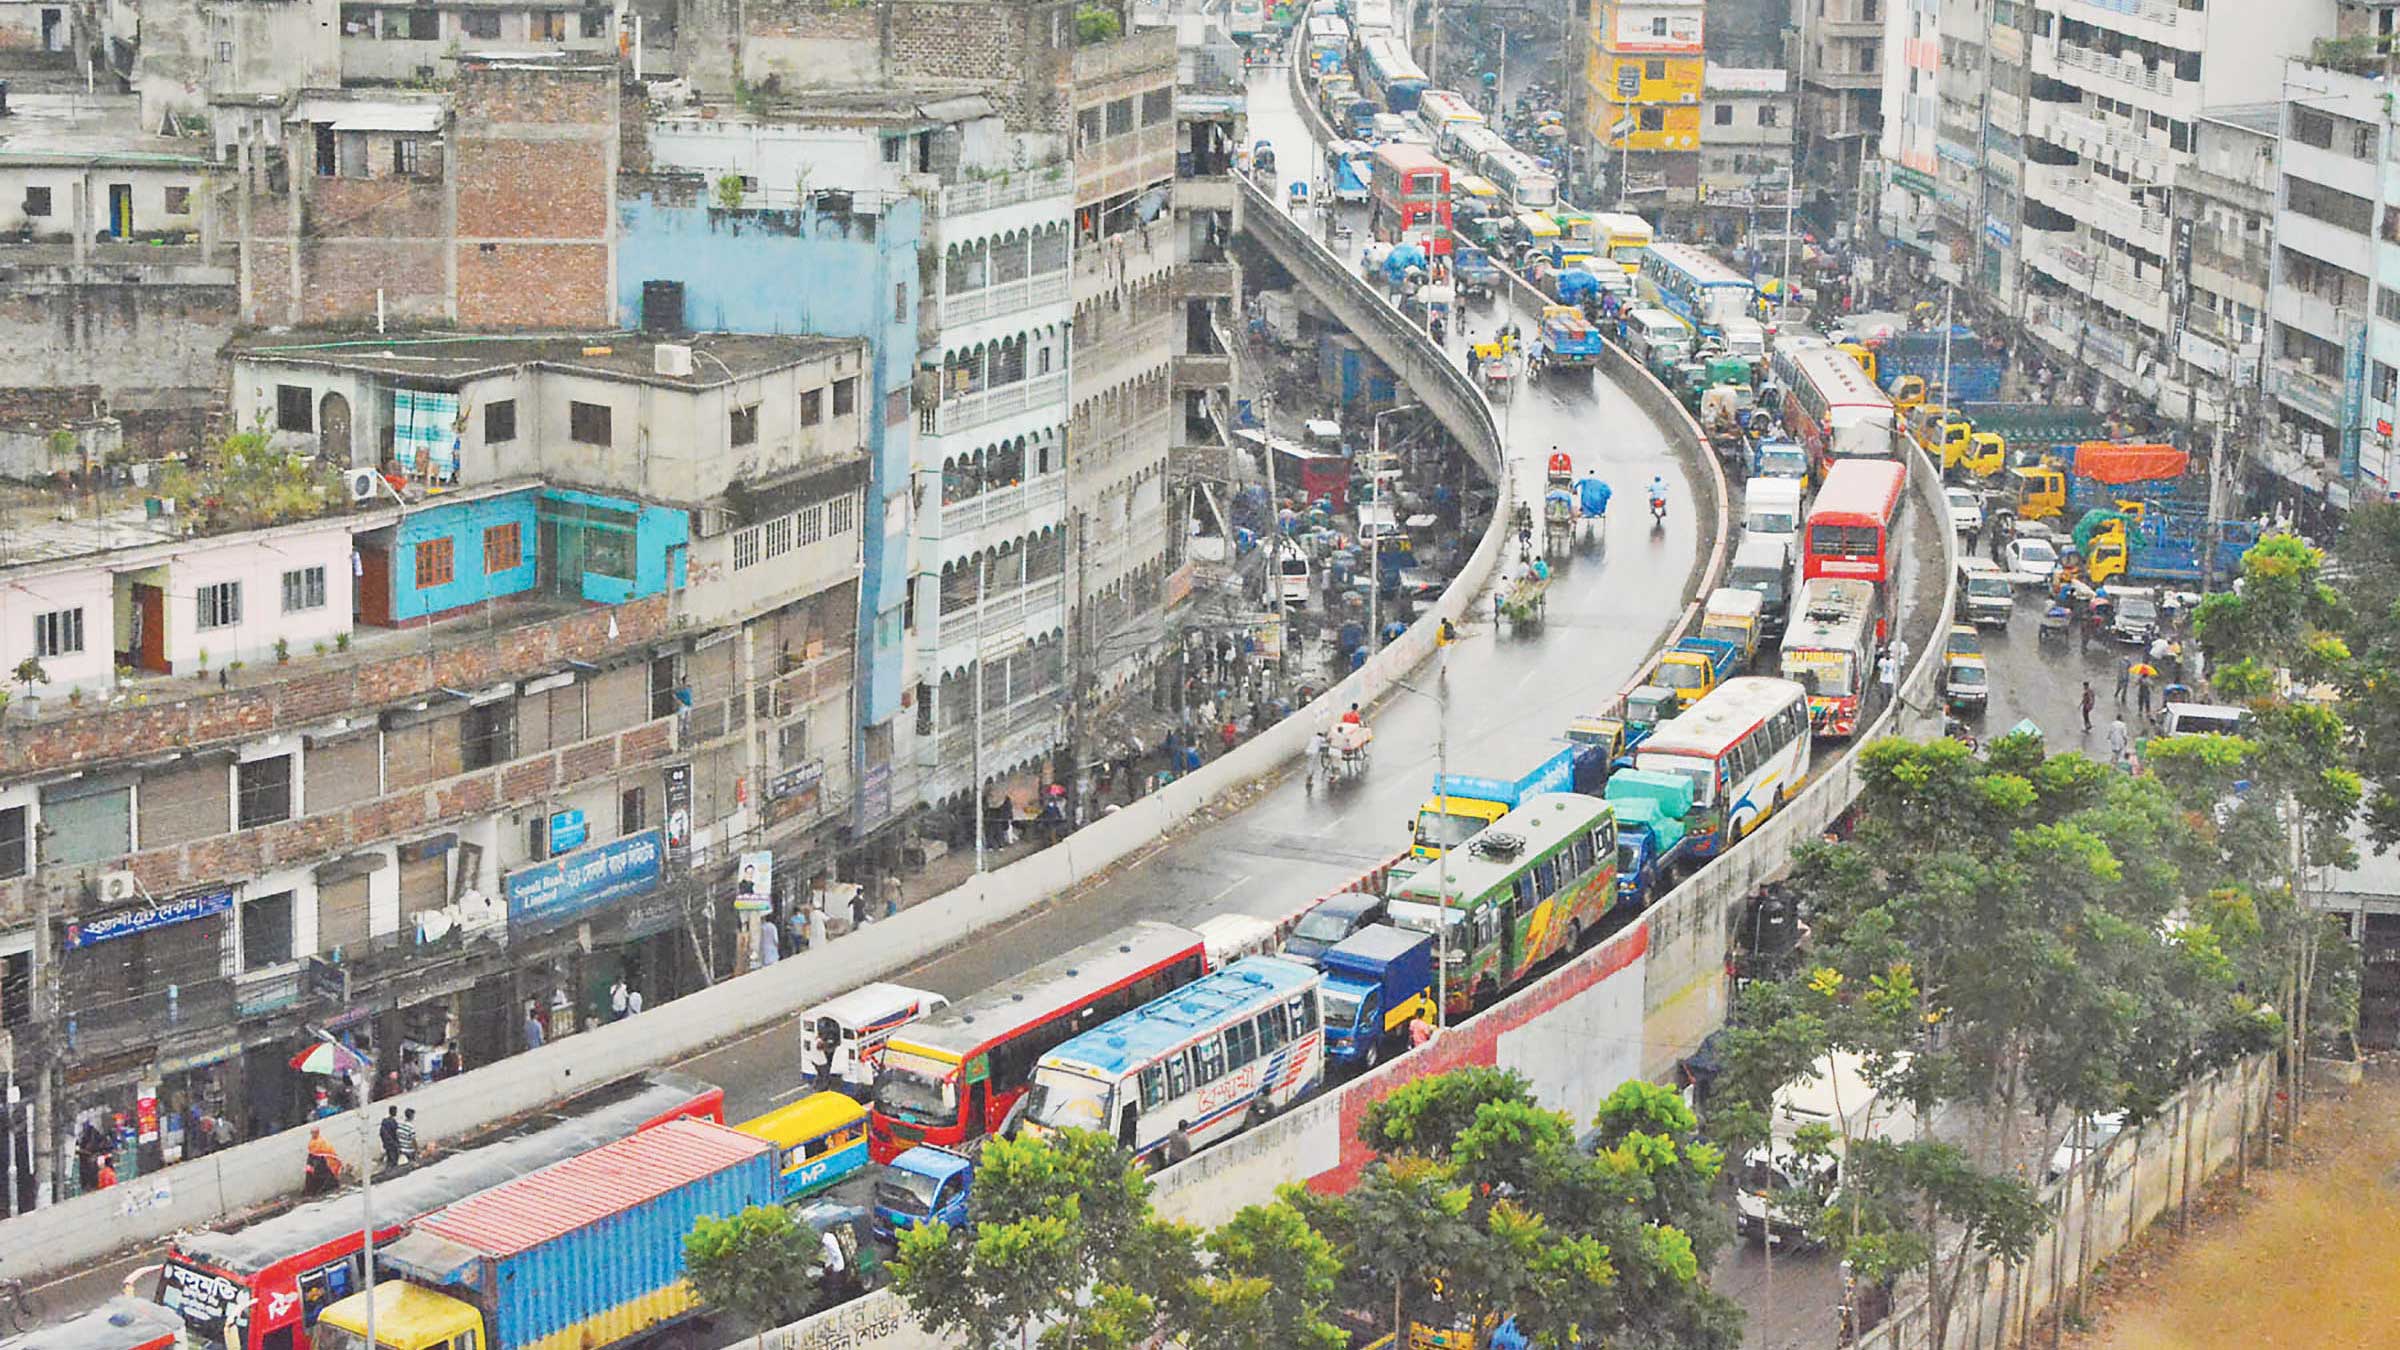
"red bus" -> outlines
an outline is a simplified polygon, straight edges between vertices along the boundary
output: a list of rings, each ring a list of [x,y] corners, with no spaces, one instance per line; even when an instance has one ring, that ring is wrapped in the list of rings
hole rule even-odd
[[[1146,920],[1063,954],[895,1032],[886,1042],[870,1120],[870,1157],[881,1165],[919,1143],[958,1147],[996,1130],[1026,1090],[1039,1058],[1074,1036],[1193,981],[1206,972],[1203,939],[1199,932]]]
[[[181,1317],[193,1344],[217,1350],[312,1350],[312,1329],[321,1309],[361,1288],[363,1201],[354,1193],[312,1202],[238,1229],[185,1231],[173,1239],[152,1297]],[[597,1088],[551,1110],[541,1128],[440,1158],[376,1186],[377,1243],[389,1243],[419,1218],[498,1183],[674,1119],[690,1117],[723,1123],[723,1090],[671,1072],[653,1072]]]
[[[1430,258],[1451,254],[1451,174],[1449,166],[1424,146],[1408,143],[1390,143],[1377,147],[1370,190],[1370,229],[1375,238],[1384,242],[1416,244]]]
[[[1894,531],[1907,471],[1904,462],[1886,459],[1854,459],[1834,461],[1808,514],[1803,532],[1803,581],[1824,577],[1860,578],[1883,588],[1894,579],[1900,540]]]
[[[1771,361],[1772,372],[1785,391],[1780,414],[1807,447],[1811,461],[1821,476],[1831,461],[1892,456],[1897,453],[1896,414],[1889,397],[1878,388],[1852,356],[1832,345],[1800,343],[1777,346]]]

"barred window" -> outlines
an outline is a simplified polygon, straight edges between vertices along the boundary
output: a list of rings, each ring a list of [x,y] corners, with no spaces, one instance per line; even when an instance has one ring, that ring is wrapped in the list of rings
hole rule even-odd
[[[824,536],[824,513],[821,505],[811,505],[797,513],[801,545],[806,546],[820,541]]]
[[[757,564],[760,559],[761,529],[754,526],[736,532],[733,538],[733,565],[735,570],[744,570]]]
[[[834,499],[826,504],[827,514],[826,532],[829,536],[847,533],[855,526],[856,499],[848,497]]]
[[[770,558],[781,557],[792,549],[792,517],[778,517],[766,523],[766,556]]]

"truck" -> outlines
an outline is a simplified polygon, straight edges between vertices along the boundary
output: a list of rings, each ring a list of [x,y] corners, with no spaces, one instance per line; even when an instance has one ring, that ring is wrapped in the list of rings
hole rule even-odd
[[[1540,328],[1540,338],[1549,366],[1587,372],[1596,371],[1601,361],[1605,344],[1597,328],[1588,322],[1580,310],[1571,305],[1553,305],[1544,307]]]
[[[1325,978],[1321,992],[1327,1058],[1362,1069],[1372,1069],[1416,1015],[1435,1015],[1435,935],[1379,924],[1362,929],[1327,951],[1319,959]]]
[[[2009,468],[2037,464],[2053,447],[2106,438],[2111,431],[2109,420],[2088,405],[2018,401],[1954,401],[1954,419],[1965,421],[1975,431],[2000,438]]]
[[[1604,795],[1615,810],[1618,833],[1618,903],[1640,908],[1673,884],[1673,879],[1685,861],[1686,830],[1683,823],[1690,811],[1696,784],[1685,775],[1648,770],[1624,769],[1612,775]]]
[[[1771,1244],[1798,1238],[1800,1230],[1777,1200],[1797,1193],[1803,1198],[1797,1207],[1813,1214],[1831,1202],[1840,1187],[1842,1168],[1850,1146],[1871,1139],[1903,1144],[1916,1138],[1919,1128],[1912,1107],[1896,1094],[1886,1096],[1866,1079],[1864,1056],[1838,1050],[1817,1059],[1810,1069],[1776,1090],[1770,1115],[1770,1141],[1749,1151],[1735,1172],[1736,1227],[1744,1237],[1758,1237]],[[1829,1129],[1834,1137],[1832,1150],[1821,1158],[1804,1158],[1794,1146],[1802,1129],[1814,1125]]]
[[[487,1350],[541,1350],[564,1345],[593,1350],[643,1345],[708,1316],[685,1275],[684,1242],[698,1220],[778,1203],[777,1150],[765,1141],[710,1122],[680,1119],[513,1179],[420,1218],[404,1236],[375,1252],[379,1283],[324,1307],[315,1334],[323,1350],[440,1350],[461,1345]]]
[[[1423,859],[1439,858],[1446,849],[1461,844],[1533,794],[1548,792],[1588,792],[1596,796],[1607,775],[1609,759],[1603,747],[1556,739],[1539,745],[1528,761],[1520,759],[1518,772],[1494,775],[1438,774],[1431,794],[1420,806],[1413,828],[1412,856]]]
[[[1741,651],[1734,643],[1719,638],[1692,637],[1680,640],[1662,654],[1653,677],[1656,683],[1675,690],[1681,707],[1688,708],[1725,679],[1740,673],[1743,666]]]
[[[1984,340],[1963,324],[1948,329],[1897,333],[1876,343],[1877,375],[1896,405],[1907,406],[1931,397],[1944,397],[1945,354],[1947,350],[1947,402],[1991,402],[1999,396],[2006,364]]]
[[[2063,516],[2078,517],[2094,509],[2147,509],[2153,504],[2190,511],[2202,486],[2186,476],[2190,456],[2168,444],[2089,441],[2057,447],[2038,464],[2011,467],[2011,509],[2019,519],[2038,521]]]
[[[1764,597],[1754,590],[1728,586],[1719,588],[1710,594],[1704,607],[1699,637],[1733,642],[1737,650],[1737,665],[1746,666],[1760,645]]]
[[[877,1237],[894,1242],[901,1232],[938,1220],[955,1230],[966,1228],[974,1162],[961,1152],[930,1145],[918,1145],[899,1153],[877,1178],[873,1190],[872,1221]]]
[[[1495,296],[1501,274],[1486,249],[1461,240],[1454,243],[1452,271],[1457,291],[1461,299],[1489,300]]]
[[[2118,510],[2094,509],[2086,512],[2073,531],[2074,544],[2084,560],[2086,580],[2095,585],[2112,585],[2121,580],[2199,586],[2208,570],[2221,579],[2239,575],[2242,556],[2261,539],[2259,528],[2253,520],[2216,521],[2213,568],[2203,566],[2208,544],[2209,521],[2172,510],[2148,508],[2139,517]]]

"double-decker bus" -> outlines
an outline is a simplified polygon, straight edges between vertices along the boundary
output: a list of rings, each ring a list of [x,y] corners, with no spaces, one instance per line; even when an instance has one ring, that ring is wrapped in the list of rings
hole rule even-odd
[[[1426,91],[1418,101],[1415,114],[1437,152],[1447,154],[1457,131],[1466,127],[1487,125],[1484,116],[1455,91],[1435,89]]]
[[[1407,114],[1415,109],[1429,82],[1398,38],[1387,33],[1378,35],[1361,35],[1359,41],[1359,74],[1363,88],[1380,102],[1386,111],[1393,114]]]
[[[1035,1137],[1061,1129],[1085,1129],[1108,1134],[1140,1160],[1171,1163],[1277,1113],[1310,1093],[1324,1078],[1324,1048],[1320,1011],[1321,971],[1277,956],[1251,956],[1076,1037],[1040,1059],[1021,1127]]]
[[[1628,213],[1597,213],[1592,217],[1604,252],[1620,265],[1629,277],[1637,276],[1654,238],[1652,227],[1642,217]]]
[[[1895,527],[1906,480],[1906,466],[1899,460],[1841,460],[1832,466],[1809,511],[1802,534],[1802,576],[1805,581],[1826,576],[1860,579],[1884,588],[1895,580],[1900,541]]]
[[[1896,414],[1890,399],[1852,358],[1831,344],[1778,344],[1770,365],[1784,392],[1783,417],[1798,433],[1820,471],[1834,460],[1889,457],[1897,453]]]
[[[1450,169],[1446,163],[1423,146],[1393,142],[1376,148],[1370,191],[1370,233],[1383,242],[1416,244],[1429,258],[1450,254],[1452,214]]]
[[[1653,292],[1658,303],[1705,334],[1720,334],[1726,321],[1751,318],[1757,296],[1753,283],[1710,254],[1687,244],[1654,241],[1646,247],[1638,275],[1647,289]]]
[[[1200,978],[1205,968],[1204,939],[1196,931],[1146,920],[1063,954],[952,1005],[942,1013],[903,1028],[886,1042],[870,1123],[870,1156],[882,1164],[920,1142],[957,1147],[996,1130],[1025,1091],[1040,1058],[1080,1033]]]
[[[1845,739],[1854,735],[1862,718],[1865,693],[1873,674],[1878,593],[1872,582],[1848,578],[1822,577],[1805,582],[1791,610],[1778,664],[1783,678],[1802,684],[1807,693],[1812,729],[1819,739]]]
[[[1418,932],[1445,932],[1445,1003],[1453,1017],[1489,1004],[1521,985],[1546,958],[1582,946],[1615,901],[1616,831],[1613,808],[1602,799],[1575,793],[1535,793],[1435,863],[1409,877],[1391,895],[1392,922]]]
[[[1695,785],[1693,805],[1685,821],[1688,845],[1699,858],[1714,857],[1746,836],[1801,789],[1811,767],[1810,713],[1805,689],[1793,680],[1743,676],[1725,681],[1685,711],[1659,726],[1636,750],[1635,767],[1685,776]]]
[[[1543,210],[1559,201],[1557,175],[1531,156],[1513,148],[1505,147],[1484,155],[1479,164],[1480,172],[1497,186],[1504,198],[1521,211]]]

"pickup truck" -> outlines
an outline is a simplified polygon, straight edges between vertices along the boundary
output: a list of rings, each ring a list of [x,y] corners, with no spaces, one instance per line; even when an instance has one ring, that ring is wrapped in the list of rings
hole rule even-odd
[[[1412,855],[1425,859],[1440,857],[1445,849],[1462,843],[1519,804],[1525,797],[1542,792],[1584,792],[1596,795],[1607,776],[1610,760],[1603,748],[1572,741],[1545,742],[1529,761],[1521,761],[1516,772],[1497,775],[1437,774],[1431,795],[1421,804],[1413,825]]]
[[[1327,1058],[1365,1070],[1378,1064],[1393,1041],[1420,1012],[1431,1018],[1435,1005],[1434,934],[1416,932],[1381,923],[1361,930],[1322,954],[1319,963],[1325,974],[1321,995]]]
[[[1694,637],[1682,639],[1662,655],[1654,678],[1657,683],[1674,690],[1681,706],[1688,708],[1724,680],[1740,672],[1742,665],[1740,649],[1733,643],[1717,638]]]
[[[1695,784],[1683,775],[1627,768],[1612,776],[1604,796],[1614,809],[1618,833],[1617,885],[1618,903],[1639,908],[1672,885],[1674,876],[1685,860],[1685,818],[1690,812]]]
[[[1455,243],[1451,270],[1460,299],[1490,299],[1495,295],[1500,279],[1499,269],[1485,249],[1459,241]]]
[[[1540,336],[1548,364],[1558,368],[1593,371],[1598,368],[1605,344],[1598,330],[1587,321],[1579,309],[1568,305],[1545,306],[1541,321]]]

